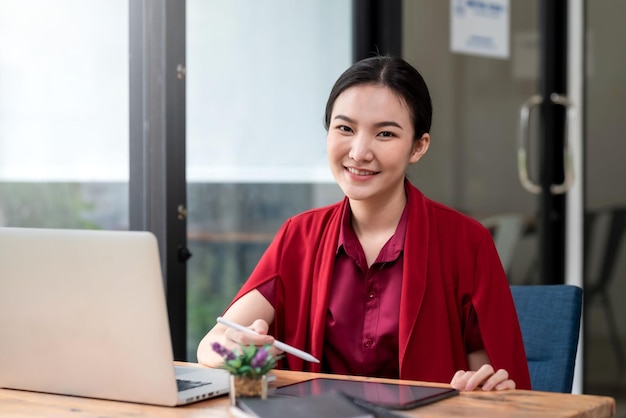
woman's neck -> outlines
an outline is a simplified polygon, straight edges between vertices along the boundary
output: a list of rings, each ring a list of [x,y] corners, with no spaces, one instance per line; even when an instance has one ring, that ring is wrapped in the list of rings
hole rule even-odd
[[[352,200],[350,201],[352,216],[352,224],[356,234],[360,239],[364,236],[378,235],[383,234],[388,235],[390,230],[392,235],[398,224],[407,201],[408,200],[403,186],[402,189],[391,198],[383,202],[360,201]]]

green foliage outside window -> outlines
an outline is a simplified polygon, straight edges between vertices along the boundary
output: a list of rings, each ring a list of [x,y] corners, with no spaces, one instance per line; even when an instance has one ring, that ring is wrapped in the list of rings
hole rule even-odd
[[[18,227],[76,228],[85,229],[100,229],[99,225],[89,217],[95,206],[83,199],[83,185],[76,183],[0,183],[0,225]]]

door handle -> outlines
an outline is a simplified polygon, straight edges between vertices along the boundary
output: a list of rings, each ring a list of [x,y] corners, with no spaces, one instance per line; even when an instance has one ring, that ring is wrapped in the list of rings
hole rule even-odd
[[[529,127],[530,114],[533,108],[543,104],[543,97],[539,95],[533,95],[522,106],[520,112],[520,127],[518,135],[518,173],[521,184],[529,192],[535,194],[540,194],[543,190],[542,186],[533,182],[530,178],[528,172],[528,159]],[[550,101],[555,104],[564,106],[567,112],[567,116],[565,124],[563,153],[564,179],[563,183],[559,184],[551,184],[550,189],[552,194],[564,194],[570,189],[574,179],[572,158],[568,138],[568,125],[573,122],[574,114],[574,108],[573,103],[566,97],[553,92],[550,97]]]
[[[552,93],[550,97],[552,103],[564,106],[566,109],[566,117],[564,133],[563,154],[564,178],[563,183],[550,185],[551,194],[564,194],[570,189],[574,179],[573,166],[572,158],[568,138],[568,128],[574,119],[574,107],[572,102],[565,96],[560,95],[556,93]]]
[[[542,95],[534,95],[527,100],[522,106],[520,112],[520,126],[518,138],[518,159],[518,173],[521,184],[528,192],[535,194],[540,194],[542,190],[542,187],[531,180],[528,174],[528,151],[529,134],[528,129],[531,110],[535,107],[540,105],[543,101]]]

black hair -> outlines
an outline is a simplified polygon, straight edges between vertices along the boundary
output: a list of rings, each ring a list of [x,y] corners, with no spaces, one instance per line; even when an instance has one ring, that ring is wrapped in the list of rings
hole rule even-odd
[[[330,120],[335,101],[342,92],[351,87],[366,84],[382,85],[389,88],[405,102],[410,111],[414,130],[414,139],[418,139],[430,131],[432,119],[432,104],[428,88],[422,76],[417,69],[401,58],[388,56],[377,56],[361,60],[349,67],[336,81],[330,93],[326,106],[324,123],[327,131],[330,126]]]

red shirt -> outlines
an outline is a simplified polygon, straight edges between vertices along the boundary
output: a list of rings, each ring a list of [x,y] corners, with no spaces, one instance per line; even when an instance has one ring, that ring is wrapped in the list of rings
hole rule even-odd
[[[403,256],[404,240],[409,211],[407,203],[394,233],[383,247],[372,266],[368,267],[364,251],[352,227],[350,205],[345,205],[342,215],[335,265],[326,320],[322,367],[322,371],[337,374],[399,378],[399,316],[403,270]],[[466,338],[468,353],[483,348],[474,310],[471,309]],[[256,288],[274,307],[275,303],[275,280],[271,280]]]
[[[490,233],[483,225],[467,216],[427,198],[407,181],[409,209],[403,252],[403,272],[399,312],[399,360],[400,378],[447,383],[458,369],[467,369],[467,339],[473,311],[480,328],[482,343],[494,368],[507,370],[519,389],[530,389],[530,381],[522,337],[509,285]],[[275,288],[274,318],[268,333],[285,342],[323,360],[326,342],[325,333],[340,232],[344,207],[350,203],[347,198],[336,204],[304,212],[287,220],[280,229],[246,282],[232,301],[272,280]],[[311,363],[287,354],[281,361],[280,367],[295,370],[319,372],[323,369],[321,363]]]
[[[399,335],[398,323],[402,277],[402,266],[404,239],[408,215],[407,204],[394,233],[381,250],[372,266],[368,267],[364,251],[352,227],[350,206],[346,205],[343,212],[326,323],[324,353],[322,371],[343,374],[398,378],[399,374],[398,348]]]

